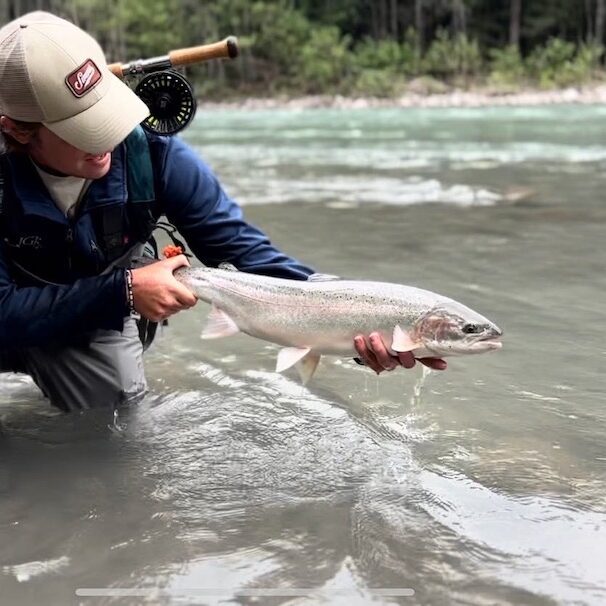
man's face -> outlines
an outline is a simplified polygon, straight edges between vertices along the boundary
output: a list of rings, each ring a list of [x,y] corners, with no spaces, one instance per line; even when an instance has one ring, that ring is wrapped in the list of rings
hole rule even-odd
[[[96,155],[88,153],[78,149],[56,135],[45,126],[41,126],[38,132],[29,142],[28,152],[34,161],[41,166],[66,175],[91,179],[98,179],[102,177],[108,172],[111,162],[111,151]]]

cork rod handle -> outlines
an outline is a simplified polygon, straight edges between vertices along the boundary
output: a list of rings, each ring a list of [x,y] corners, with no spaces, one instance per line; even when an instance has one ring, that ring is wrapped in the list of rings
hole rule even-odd
[[[108,64],[108,69],[116,76],[122,79],[124,75],[123,71],[123,67],[121,63],[111,63],[113,64]]]
[[[234,58],[238,56],[239,52],[237,39],[234,35],[215,43],[186,48],[178,49],[170,51],[167,56],[159,59],[167,59],[173,67],[192,64],[218,58]],[[113,63],[108,65],[108,69],[119,78],[123,78],[128,71],[131,64]],[[147,62],[143,61],[140,63],[144,64]],[[154,60],[147,60],[148,63]],[[148,71],[157,71],[157,69]]]
[[[219,42],[211,44],[174,50],[169,52],[168,56],[170,61],[173,66],[187,65],[218,58],[235,58],[238,54],[237,38],[231,36]]]

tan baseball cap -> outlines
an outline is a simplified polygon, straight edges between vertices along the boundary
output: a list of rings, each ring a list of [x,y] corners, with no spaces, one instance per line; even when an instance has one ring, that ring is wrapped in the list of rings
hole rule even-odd
[[[109,71],[102,49],[91,36],[73,24],[46,12],[36,11],[25,15],[0,28],[0,114],[17,120],[42,123],[58,136],[79,149],[89,153],[98,154],[112,150],[142,121],[150,114],[147,106],[118,78]]]

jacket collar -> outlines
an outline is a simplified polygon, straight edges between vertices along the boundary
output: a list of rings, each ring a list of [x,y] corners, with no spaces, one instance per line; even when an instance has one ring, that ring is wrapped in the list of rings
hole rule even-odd
[[[6,157],[13,191],[20,202],[25,214],[36,214],[50,219],[57,220],[61,217],[65,218],[54,202],[30,158],[26,154],[16,153],[8,153]],[[92,208],[127,200],[128,195],[127,188],[125,154],[124,145],[120,144],[112,153],[111,165],[107,174],[102,178],[92,181],[82,201],[82,206],[80,213]]]

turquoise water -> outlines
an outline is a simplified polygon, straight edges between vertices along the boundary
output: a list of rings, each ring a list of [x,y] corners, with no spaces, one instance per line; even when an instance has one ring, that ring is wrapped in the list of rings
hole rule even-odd
[[[244,336],[202,344],[198,338],[207,312],[202,305],[175,318],[148,355],[147,367],[152,393],[140,407],[121,412],[118,430],[102,412],[67,418],[53,414],[26,379],[3,376],[0,388],[0,525],[0,586],[7,603],[74,603],[76,588],[141,588],[148,603],[219,604],[603,604],[606,600],[606,424],[604,319],[606,203],[606,107],[572,107],[465,110],[413,110],[201,111],[186,137],[216,170],[228,191],[243,203],[247,217],[267,231],[278,246],[327,273],[415,284],[458,299],[491,318],[505,330],[503,351],[485,356],[453,359],[444,373],[400,370],[378,378],[347,360],[324,358],[309,388],[302,388],[293,374],[273,374],[276,347]],[[322,589],[321,596],[256,598],[241,596],[242,588],[256,588]],[[132,598],[80,598],[81,603],[135,603]]]

